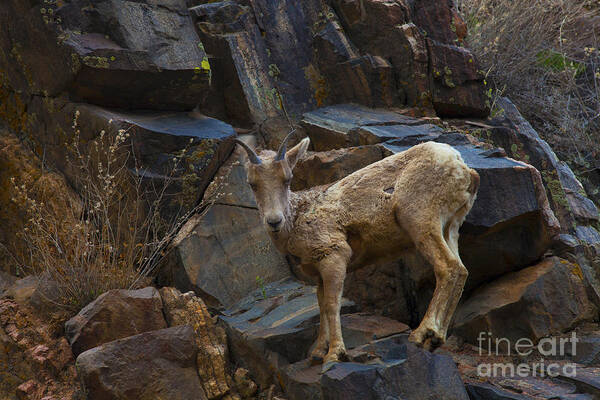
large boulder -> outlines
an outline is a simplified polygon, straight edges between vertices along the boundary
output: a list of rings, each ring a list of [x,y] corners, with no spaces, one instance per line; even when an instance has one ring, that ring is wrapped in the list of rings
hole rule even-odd
[[[480,332],[490,332],[492,338],[508,338],[513,344],[519,339],[523,337],[537,341],[543,337],[564,332],[574,327],[577,323],[597,317],[597,309],[588,299],[585,289],[582,272],[579,266],[553,256],[540,263],[517,272],[505,275],[489,284],[481,286],[458,307],[452,332],[464,338],[475,345]]]
[[[75,364],[85,389],[90,399],[118,399],[147,400],[159,398],[178,399],[206,399],[197,370],[196,363],[197,349],[194,330],[191,326],[185,325],[145,333],[113,341],[87,351],[79,355]]]
[[[65,323],[65,334],[71,345],[75,355],[107,342],[149,331],[166,328],[167,326],[162,310],[162,302],[158,291],[153,286],[137,290],[111,290],[101,295],[94,301],[82,309],[77,315]]]
[[[245,160],[242,149],[238,148],[235,152],[219,171],[214,181],[207,191],[207,197],[216,193],[216,199],[207,211],[194,217],[184,226],[176,239],[175,255],[170,278],[175,286],[184,291],[193,290],[201,296],[212,306],[222,305],[229,307],[252,292],[262,283],[267,283],[290,276],[290,270],[285,258],[276,250],[262,224],[252,192],[246,183]]]

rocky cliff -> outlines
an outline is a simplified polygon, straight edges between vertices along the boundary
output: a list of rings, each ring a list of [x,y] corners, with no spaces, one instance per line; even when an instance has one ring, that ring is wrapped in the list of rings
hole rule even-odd
[[[2,397],[25,399],[75,398],[85,392],[90,399],[197,399],[281,398],[298,399],[427,399],[594,398],[599,395],[597,318],[600,305],[600,213],[572,171],[554,153],[508,99],[500,100],[501,112],[488,118],[490,107],[482,72],[465,42],[467,31],[451,0],[251,0],[219,1],[183,0],[3,0],[0,11],[0,251],[9,250],[1,265],[0,299],[0,346],[12,352],[8,360],[15,368],[0,371]],[[357,271],[346,278],[342,324],[351,359],[322,374],[304,358],[319,325],[315,291],[297,272],[294,261],[279,255],[261,226],[254,197],[245,182],[245,155],[233,148],[236,135],[255,147],[276,148],[289,130],[286,111],[297,130],[294,140],[310,136],[311,150],[294,170],[294,191],[331,183],[371,163],[427,140],[451,144],[482,177],[478,197],[461,230],[460,253],[470,275],[455,320],[451,344],[431,355],[406,342],[407,332],[418,324],[432,295],[434,280],[430,265],[415,256]],[[186,192],[188,211],[216,190],[222,193],[210,207],[191,217],[178,235],[175,247],[154,280],[156,288],[103,293],[55,334],[29,339],[34,309],[40,312],[30,278],[16,280],[16,264],[8,255],[28,251],[15,234],[25,218],[11,201],[11,177],[36,187],[59,210],[69,206],[57,192],[76,198],[80,190],[67,160],[65,144],[72,140],[75,111],[84,143],[90,143],[101,130],[112,136],[124,128],[130,135],[131,149],[153,183],[167,179],[170,160],[187,150],[186,169],[176,171],[176,195]],[[576,360],[582,379],[568,382],[547,379],[482,382],[473,372],[478,332],[488,332],[494,338],[538,340],[577,329],[585,333],[588,356],[565,355],[564,362]],[[63,388],[76,372],[84,390],[76,395]]]

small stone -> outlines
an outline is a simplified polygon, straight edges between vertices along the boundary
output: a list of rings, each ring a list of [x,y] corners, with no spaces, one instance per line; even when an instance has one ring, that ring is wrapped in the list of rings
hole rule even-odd
[[[256,394],[258,390],[258,386],[256,384],[249,376],[249,370],[242,368],[238,368],[234,375],[234,380],[236,385],[236,389],[243,398],[250,398]]]

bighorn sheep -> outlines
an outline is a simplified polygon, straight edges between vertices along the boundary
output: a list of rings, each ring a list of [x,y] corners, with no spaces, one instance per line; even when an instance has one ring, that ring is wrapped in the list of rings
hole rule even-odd
[[[345,356],[345,346],[341,335],[340,309],[344,280],[347,272],[375,262],[398,259],[403,252],[415,249],[434,267],[436,287],[430,304],[422,321],[409,337],[411,341],[431,351],[444,342],[449,324],[463,290],[468,273],[459,256],[458,243],[459,229],[474,202],[479,184],[479,174],[465,164],[458,152],[446,144],[426,142],[367,166],[332,184],[298,192],[290,192],[292,169],[305,154],[310,142],[307,137],[286,153],[286,145],[291,133],[283,142],[277,154],[267,150],[258,155],[243,142],[237,141],[248,153],[247,180],[254,193],[260,214],[274,243],[280,252],[298,257],[304,272],[318,278],[317,294],[320,311],[320,324],[318,337],[310,353],[314,361],[322,361],[328,366]]]

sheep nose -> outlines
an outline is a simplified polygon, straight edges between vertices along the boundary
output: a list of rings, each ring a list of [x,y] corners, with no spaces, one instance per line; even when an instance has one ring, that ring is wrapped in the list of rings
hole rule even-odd
[[[281,224],[282,220],[282,218],[275,218],[267,220],[267,224],[268,223],[270,227],[275,228],[276,228]]]

